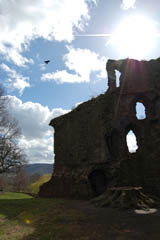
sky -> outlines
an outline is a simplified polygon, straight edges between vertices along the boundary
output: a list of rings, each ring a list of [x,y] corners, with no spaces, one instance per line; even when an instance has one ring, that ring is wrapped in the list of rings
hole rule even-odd
[[[53,129],[48,125],[51,119],[57,117],[70,111],[78,104],[86,101],[106,91],[108,87],[108,81],[105,67],[108,59],[119,59],[129,57],[146,60],[160,57],[160,49],[158,48],[160,33],[160,0],[154,0],[60,0],[0,0],[0,82],[5,89],[6,94],[10,100],[9,105],[9,111],[17,120],[22,132],[22,136],[19,140],[19,146],[23,148],[30,163],[53,163],[54,159],[53,152],[53,145],[54,141],[53,134]],[[130,143],[134,149],[136,144],[132,142],[132,136],[130,136]],[[47,64],[43,63],[46,59],[51,61]]]

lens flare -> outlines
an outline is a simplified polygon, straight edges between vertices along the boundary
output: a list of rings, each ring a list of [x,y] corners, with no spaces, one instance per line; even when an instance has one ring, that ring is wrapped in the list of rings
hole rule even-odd
[[[111,41],[111,42],[119,51],[119,52],[127,57],[139,59],[141,59],[153,49],[155,45],[158,34],[157,35],[156,27],[155,23],[151,20],[142,16],[130,16],[127,18],[122,22],[121,22],[113,34]]]

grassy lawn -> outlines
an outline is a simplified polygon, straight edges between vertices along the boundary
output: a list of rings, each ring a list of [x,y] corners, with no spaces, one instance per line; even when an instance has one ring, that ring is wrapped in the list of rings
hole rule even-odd
[[[156,239],[160,239],[160,215],[159,211],[153,214],[138,215],[131,211],[119,211],[115,209],[106,208],[100,209],[94,207],[87,202],[83,201],[57,199],[35,198],[25,194],[15,193],[4,193],[0,195],[0,240],[113,240],[121,240]]]
[[[35,240],[64,239],[75,239],[75,235],[80,233],[78,222],[82,220],[84,216],[80,211],[73,209],[67,206],[72,202],[66,200],[52,199],[34,198],[28,195],[19,193],[5,193],[0,195],[0,240],[14,240],[24,239],[29,240],[33,239]],[[79,239],[85,239],[80,236]]]

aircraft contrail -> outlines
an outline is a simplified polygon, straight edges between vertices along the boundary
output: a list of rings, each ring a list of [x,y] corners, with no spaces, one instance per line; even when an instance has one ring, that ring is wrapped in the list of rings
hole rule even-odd
[[[114,35],[110,33],[111,34],[79,34],[73,35],[76,37],[110,37]],[[159,37],[160,37],[160,33],[157,33],[156,36]],[[149,35],[150,35],[150,34],[149,33]]]
[[[77,34],[73,36],[77,37],[110,37],[113,35],[111,34]]]

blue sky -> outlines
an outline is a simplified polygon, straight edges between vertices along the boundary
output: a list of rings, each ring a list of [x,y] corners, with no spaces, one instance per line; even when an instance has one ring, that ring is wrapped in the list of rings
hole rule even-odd
[[[160,29],[159,22],[160,1],[156,0],[148,1],[142,0],[52,0],[0,0],[0,27],[1,31],[0,40],[0,81],[3,85],[10,100],[9,107],[10,113],[17,119],[22,130],[22,135],[19,140],[19,144],[25,151],[30,162],[40,162],[53,163],[53,130],[47,125],[52,118],[59,116],[68,112],[77,104],[85,101],[107,90],[107,74],[105,70],[106,61],[110,58],[115,59],[130,57],[141,59],[148,59],[160,57],[159,40]],[[52,60],[48,65],[44,64],[44,60]]]

